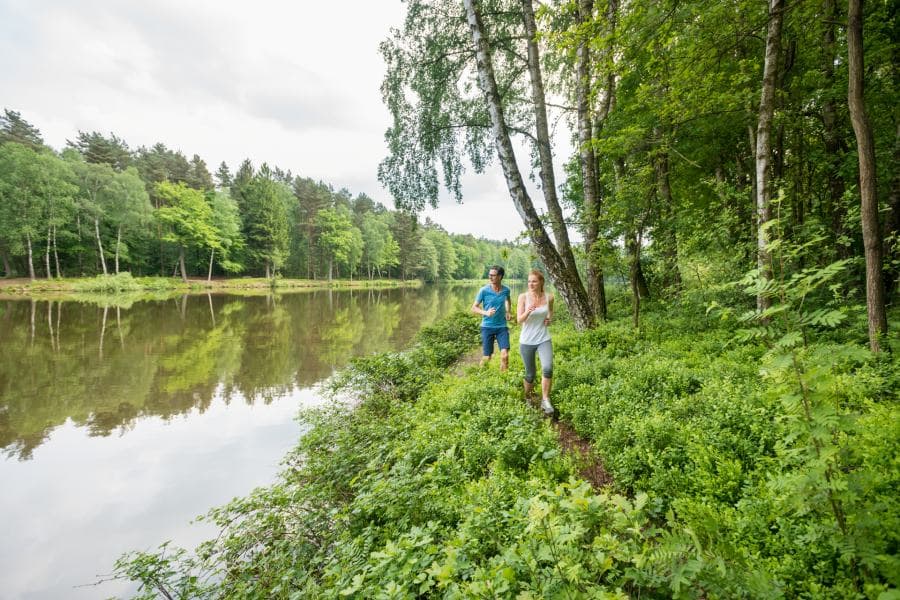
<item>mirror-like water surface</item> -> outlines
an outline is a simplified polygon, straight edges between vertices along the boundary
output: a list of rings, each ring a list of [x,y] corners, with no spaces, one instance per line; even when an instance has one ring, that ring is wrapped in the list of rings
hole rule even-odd
[[[280,460],[302,434],[302,426],[294,420],[299,408],[321,402],[314,386],[355,356],[405,347],[420,328],[473,301],[476,286],[371,291],[312,292],[267,296],[193,295],[116,307],[76,302],[0,300],[0,495],[0,577],[3,599],[99,598],[128,593],[129,585],[118,582],[83,588],[108,571],[123,551],[153,548],[163,540],[190,547],[216,533],[205,525],[189,522],[210,508],[273,481]]]

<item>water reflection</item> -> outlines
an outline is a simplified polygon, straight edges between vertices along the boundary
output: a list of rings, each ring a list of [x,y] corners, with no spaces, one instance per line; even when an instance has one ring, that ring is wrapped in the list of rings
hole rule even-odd
[[[129,302],[129,307],[58,301],[0,301],[0,446],[7,455],[29,460],[35,448],[68,419],[97,437],[128,429],[139,419],[157,415],[166,419],[195,409],[204,412],[217,392],[228,404],[237,392],[245,402],[267,402],[324,379],[353,356],[403,347],[419,329],[455,308],[469,305],[472,287],[431,287],[417,289],[346,291],[322,291],[251,297],[220,295],[186,295],[162,301]]]
[[[321,401],[313,386],[355,356],[405,347],[418,330],[455,309],[470,306],[476,287],[468,286],[377,291],[307,292],[270,296],[191,295],[149,300],[127,297],[116,305],[96,302],[0,300],[0,447],[6,456],[0,462],[0,513],[4,518],[0,549],[1,596],[12,599],[57,598],[88,599],[128,593],[128,584],[119,582],[96,587],[79,587],[110,571],[115,558],[128,549],[151,549],[165,539],[188,548],[216,534],[207,526],[189,525],[192,518],[273,480],[280,460],[303,432],[293,418],[299,407]]]

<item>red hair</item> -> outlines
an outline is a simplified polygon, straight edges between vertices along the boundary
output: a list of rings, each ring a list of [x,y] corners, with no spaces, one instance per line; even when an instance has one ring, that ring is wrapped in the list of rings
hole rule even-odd
[[[533,275],[539,280],[539,293],[544,293],[545,280],[544,276],[540,271],[536,269],[532,269],[529,273],[529,277]]]

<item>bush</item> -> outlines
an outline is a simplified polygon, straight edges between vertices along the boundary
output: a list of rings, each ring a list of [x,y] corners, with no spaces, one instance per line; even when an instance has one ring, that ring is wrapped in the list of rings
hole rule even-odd
[[[554,399],[564,418],[595,446],[615,480],[612,489],[598,492],[576,477],[572,460],[560,453],[554,430],[522,401],[519,375],[472,367],[462,378],[446,374],[452,359],[477,344],[477,320],[461,313],[422,332],[411,350],[359,359],[335,381],[358,395],[357,406],[339,405],[304,415],[311,427],[290,457],[280,482],[208,514],[224,531],[191,556],[183,552],[129,555],[117,564],[117,573],[172,592],[187,588],[193,597],[338,598],[422,597],[471,598],[595,597],[600,598],[895,598],[898,585],[900,537],[898,363],[892,356],[876,357],[834,334],[785,356],[759,338],[737,336],[737,324],[683,302],[660,313],[646,312],[642,331],[616,321],[585,333],[555,327],[556,370]]]

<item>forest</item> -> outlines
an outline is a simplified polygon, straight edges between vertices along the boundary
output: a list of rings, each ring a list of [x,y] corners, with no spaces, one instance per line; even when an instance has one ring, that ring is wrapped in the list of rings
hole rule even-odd
[[[504,263],[513,277],[524,277],[533,259],[526,244],[514,241],[503,243],[449,233],[427,219],[424,224],[409,211],[389,210],[363,193],[354,196],[347,190],[263,164],[256,168],[246,159],[233,174],[224,162],[213,175],[196,153],[191,159],[161,143],[133,150],[117,135],[80,131],[61,153],[45,145],[39,130],[14,110],[6,109],[0,120],[0,249],[5,277],[53,278],[121,273],[199,278],[259,275],[319,280],[337,278],[414,278],[429,282],[482,277],[487,264]]]
[[[394,118],[379,175],[400,205],[414,209],[436,201],[441,183],[459,197],[463,169],[500,168],[534,249],[581,329],[606,317],[604,274],[620,255],[628,266],[637,320],[640,301],[654,295],[674,297],[686,287],[738,280],[753,271],[761,320],[769,319],[777,285],[806,270],[839,263],[846,302],[866,300],[872,348],[887,330],[885,307],[897,290],[900,181],[896,167],[900,143],[897,114],[898,49],[895,5],[888,2],[833,1],[692,1],[630,2],[585,0],[543,3],[488,0],[463,2],[426,0],[409,2],[406,21],[381,44],[387,67],[382,92]],[[569,228],[580,231],[584,243],[571,244]],[[541,183],[536,194],[524,183],[529,179]],[[585,257],[586,269],[579,270],[577,255]]]
[[[392,118],[378,175],[405,216],[437,203],[442,187],[459,200],[463,172],[501,169],[536,262],[545,269],[560,301],[554,332],[553,402],[581,445],[562,446],[557,427],[528,405],[522,391],[522,363],[513,350],[509,372],[456,362],[478,346],[478,322],[464,313],[424,329],[407,351],[359,357],[332,384],[357,400],[301,415],[310,428],[285,460],[279,480],[206,514],[221,533],[192,551],[167,545],[122,555],[113,576],[139,582],[138,598],[625,598],[895,600],[900,597],[900,340],[897,336],[900,208],[897,3],[833,0],[407,0],[405,20],[379,46],[387,66],[381,91]],[[238,169],[228,190],[244,215],[244,253],[260,273],[278,263],[253,244],[254,201],[276,176]],[[147,244],[166,243],[167,271],[180,259],[164,215]],[[155,186],[159,211],[179,206],[177,183]],[[334,270],[329,255],[319,255],[318,277]],[[40,248],[52,247],[53,230],[44,226]],[[195,270],[214,250],[200,244]],[[603,471],[604,478],[585,477],[585,467]],[[298,265],[312,260],[298,250]]]

